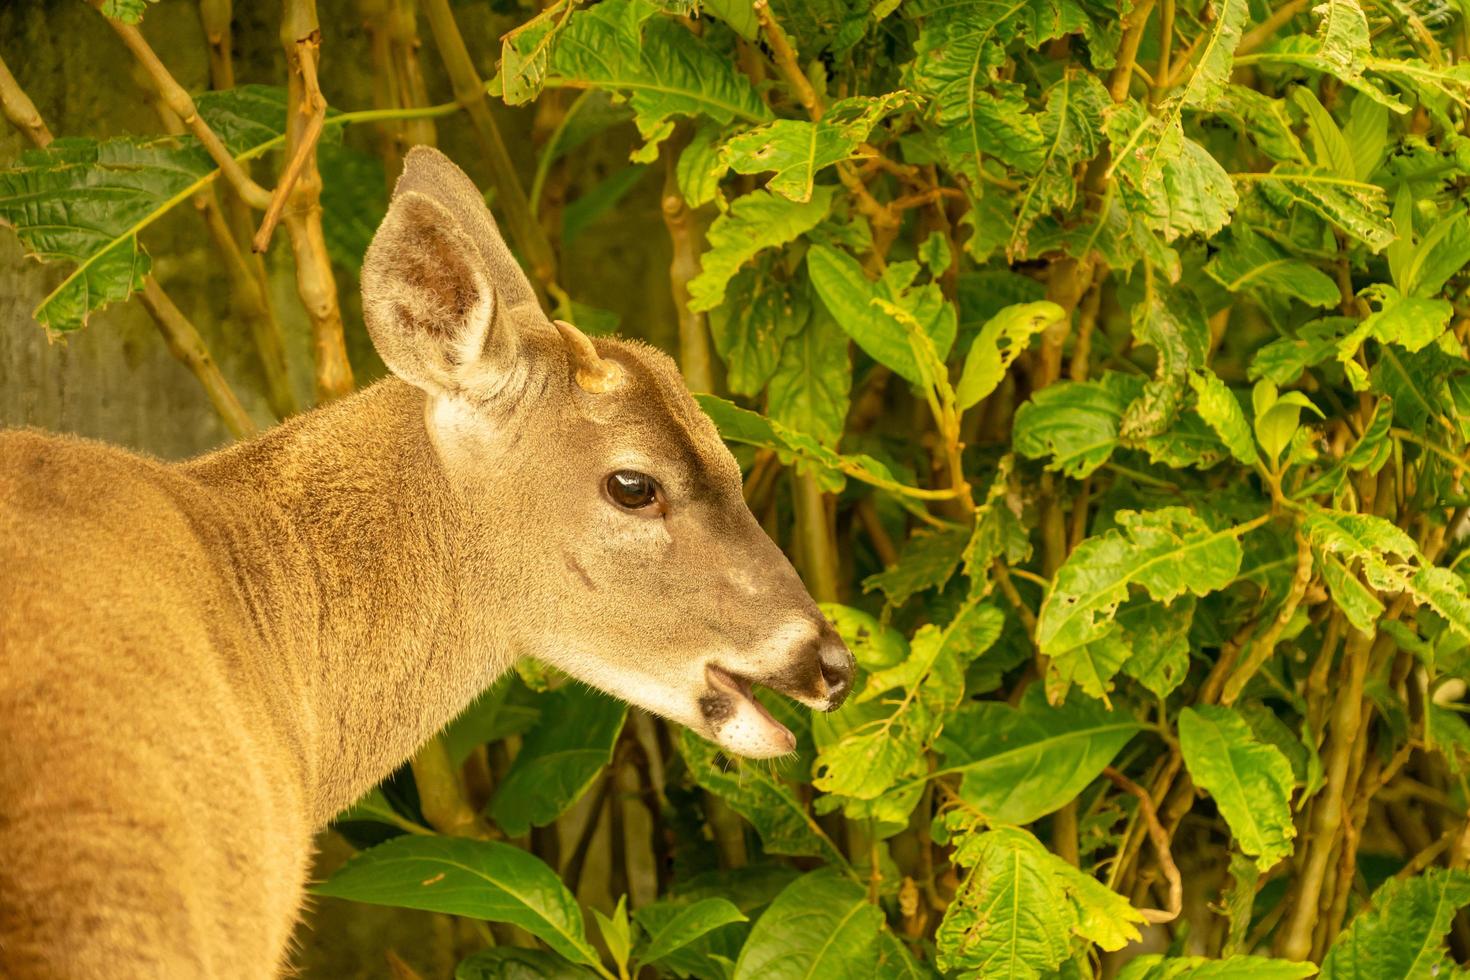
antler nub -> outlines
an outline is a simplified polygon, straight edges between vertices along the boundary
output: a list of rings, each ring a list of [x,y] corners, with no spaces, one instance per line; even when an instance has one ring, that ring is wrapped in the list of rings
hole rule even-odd
[[[557,319],[554,324],[566,344],[574,366],[576,379],[579,386],[590,393],[598,394],[610,391],[619,386],[623,379],[623,369],[616,362],[600,357],[590,339],[572,324]]]

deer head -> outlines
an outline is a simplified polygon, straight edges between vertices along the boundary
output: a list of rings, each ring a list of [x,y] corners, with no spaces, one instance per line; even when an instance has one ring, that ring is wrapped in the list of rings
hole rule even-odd
[[[365,320],[378,351],[393,374],[425,391],[425,424],[461,516],[461,526],[446,531],[455,543],[462,602],[480,603],[464,641],[473,648],[482,632],[517,654],[534,655],[591,685],[685,725],[736,754],[760,758],[791,752],[795,739],[752,697],[752,685],[763,685],[817,710],[835,710],[852,684],[853,658],[814,604],[794,570],[745,506],[737,464],[689,394],[672,360],[644,344],[585,336],[569,323],[549,323],[472,182],[437,150],[411,150],[387,214],[365,258],[362,277]],[[497,666],[486,642],[486,674]]]

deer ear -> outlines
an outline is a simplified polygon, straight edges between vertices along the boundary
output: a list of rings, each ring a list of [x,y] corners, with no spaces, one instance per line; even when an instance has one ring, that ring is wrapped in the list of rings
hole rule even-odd
[[[516,352],[513,332],[504,328],[499,300],[480,252],[449,210],[426,194],[410,191],[396,195],[365,256],[361,278],[365,321],[376,348],[386,365],[403,380],[430,391],[453,391],[472,383],[485,372],[508,367]]]

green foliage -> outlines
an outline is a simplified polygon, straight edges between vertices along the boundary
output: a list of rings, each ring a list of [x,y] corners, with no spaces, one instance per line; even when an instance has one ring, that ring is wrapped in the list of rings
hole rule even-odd
[[[743,463],[750,508],[807,579],[859,665],[851,698],[828,716],[760,695],[798,742],[786,760],[745,762],[579,686],[531,669],[482,695],[442,736],[477,811],[504,842],[433,834],[405,777],[389,781],[341,817],[342,830],[374,843],[318,888],[319,894],[512,923],[543,948],[486,947],[460,962],[458,977],[943,977],[1304,978],[1450,976],[1470,895],[1462,821],[1467,801],[1470,599],[1464,583],[1469,460],[1470,75],[1466,4],[916,0],[702,0],[493,4],[525,18],[476,57],[501,64],[489,91],[557,126],[540,147],[532,202],[562,242],[586,246],[603,214],[658,228],[684,214],[697,247],[675,240],[673,289],[629,286],[622,321],[638,332],[680,295],[686,375],[714,381],[697,399]],[[137,290],[154,265],[140,238],[219,173],[192,136],[59,140],[0,169],[0,215],[29,253],[68,272],[35,317],[58,333]],[[328,246],[349,280],[382,204],[383,172],[367,153],[323,143]],[[249,87],[198,96],[201,114],[242,161],[280,147],[286,106],[279,90]],[[547,290],[565,310],[587,310],[565,248],[562,282]],[[699,359],[702,313],[718,365]],[[667,175],[662,195],[643,194],[655,164]]]

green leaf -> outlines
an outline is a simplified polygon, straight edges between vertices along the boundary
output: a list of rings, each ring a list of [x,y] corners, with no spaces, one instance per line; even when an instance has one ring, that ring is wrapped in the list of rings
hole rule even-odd
[[[540,716],[540,706],[520,702],[529,697],[523,686],[513,683],[513,677],[507,677],[496,683],[473,702],[443,730],[442,735],[451,759],[457,765],[463,762],[474,747],[525,732],[535,725]],[[513,691],[518,693],[515,702],[511,698]]]
[[[1203,368],[1209,353],[1210,333],[1203,306],[1197,296],[1190,290],[1155,281],[1153,289],[1146,290],[1144,300],[1135,304],[1131,311],[1132,331],[1137,343],[1154,347],[1158,356],[1157,377],[1162,378],[1180,378],[1188,372]]]
[[[44,262],[62,261],[77,266],[32,312],[36,320],[52,334],[80,329],[94,312],[141,289],[152,262],[136,238],[142,230],[211,182],[219,172],[207,153],[190,137],[145,140],[122,138],[101,142],[83,139],[58,139],[45,149],[25,151],[16,164],[0,172],[0,223],[15,229],[26,252]],[[268,141],[240,154],[242,158],[258,156],[279,140],[279,132]]]
[[[1031,338],[1053,324],[1065,319],[1066,313],[1055,303],[1042,301],[1005,307],[984,324],[968,352],[956,391],[956,405],[962,411],[978,403],[998,387],[1010,365],[1019,354],[1025,350]]]
[[[970,869],[941,923],[936,938],[939,969],[963,971],[966,976],[997,977],[1036,977],[1055,968],[1067,957],[1073,934],[1096,943],[1106,950],[1115,950],[1140,937],[1136,926],[1145,920],[1126,900],[1047,850],[1026,831],[1016,828],[1001,828],[962,837],[953,857],[957,864]]]
[[[1394,240],[1395,232],[1388,217],[1385,192],[1377,186],[1339,177],[1321,169],[1279,163],[1267,174],[1256,175],[1258,186],[1268,201],[1284,212],[1300,207],[1314,213],[1346,234],[1368,246],[1374,252],[1379,252]]]
[[[680,908],[673,917],[651,932],[647,944],[640,951],[637,959],[640,964],[655,963],[682,949],[714,930],[735,922],[747,922],[747,917],[726,898],[710,897]]]
[[[1000,3],[989,0],[961,0],[937,5],[928,10],[915,45],[915,58],[909,67],[912,87],[929,101],[943,151],[951,166],[974,184],[979,182],[985,156],[990,155],[1025,173],[1034,173],[1041,167],[1046,145],[1036,117],[1029,112],[1022,85],[997,80],[997,72],[1006,62],[1006,45],[1022,37],[1034,44],[1081,29],[1089,22],[1080,7],[1065,0],[1046,0],[1036,3]]]
[[[1131,648],[1115,630],[1091,642],[1063,651],[1049,658],[1045,680],[1045,688],[1048,698],[1055,703],[1064,699],[1074,683],[1088,696],[1110,705],[1108,695],[1113,689],[1112,679],[1131,656]]]
[[[960,561],[970,537],[969,529],[955,528],[928,533],[918,532],[907,541],[898,562],[884,571],[870,576],[863,581],[864,592],[881,589],[892,606],[902,606],[915,594],[930,588],[941,588],[953,574]]]
[[[1470,903],[1470,875],[1464,871],[1432,868],[1410,878],[1391,878],[1374,893],[1370,907],[1359,913],[1333,943],[1322,963],[1322,980],[1380,980],[1450,976],[1458,970],[1443,943],[1457,911]]]
[[[1040,390],[1018,409],[1014,420],[1013,447],[1018,454],[1031,458],[1052,457],[1048,466],[1078,480],[1087,476],[1110,458],[1118,443],[1120,423],[1126,406],[1115,387],[1101,381],[1056,383]]]
[[[1178,721],[1181,752],[1194,783],[1212,795],[1241,850],[1253,857],[1263,872],[1292,852],[1291,841],[1297,833],[1291,817],[1290,798],[1294,784],[1290,763],[1277,747],[1258,740],[1243,718],[1232,709],[1211,705],[1184,708]]]
[[[727,285],[743,264],[762,250],[790,242],[819,223],[828,214],[833,190],[829,187],[816,188],[808,202],[794,202],[763,190],[741,196],[731,206],[729,211],[715,219],[706,235],[710,248],[701,255],[701,272],[688,283],[691,312],[711,310],[724,302]]]
[[[669,17],[655,16],[656,8],[639,0],[609,0],[575,12],[556,41],[545,82],[548,87],[597,87],[628,94],[639,132],[651,143],[656,143],[673,131],[671,116],[706,116],[722,125],[738,119],[758,124],[770,119],[770,112],[746,77],[735,70],[730,61]]]
[[[1200,46],[1200,53],[1189,80],[1178,95],[1179,104],[1184,107],[1204,109],[1213,108],[1224,96],[1234,62],[1235,51],[1240,41],[1242,29],[1250,17],[1248,0],[1223,0],[1214,11],[1214,17]]]
[[[1131,960],[1117,976],[1117,980],[1303,980],[1316,974],[1316,965],[1256,956],[1230,956],[1216,960],[1198,956],[1166,957],[1160,954],[1147,954]]]
[[[1050,706],[1038,686],[1028,689],[1015,708],[1001,702],[979,702],[965,706],[952,717],[938,746],[945,759],[945,771],[963,773],[959,796],[995,823],[1027,824],[1060,808],[1096,778],[1142,725],[1126,712],[1110,710],[1090,699],[1072,698],[1060,706]]]
[[[796,201],[808,201],[812,196],[815,176],[822,169],[852,157],[860,143],[866,140],[874,125],[885,116],[911,103],[909,94],[901,90],[874,97],[856,97],[833,103],[817,122],[782,119],[734,136],[725,143],[721,151],[721,160],[731,169],[740,174],[775,172],[765,186],[769,190]]]
[[[570,963],[557,955],[541,950],[503,946],[480,950],[458,964],[454,973],[455,980],[585,980],[598,976],[584,967]]]
[[[1397,345],[1412,353],[1424,349],[1445,332],[1454,313],[1453,305],[1447,300],[1403,296],[1393,287],[1385,283],[1376,283],[1362,291],[1363,295],[1378,302],[1381,307],[1364,319],[1359,326],[1338,342],[1337,358],[1347,371],[1356,388],[1362,390],[1368,383],[1367,373],[1354,361],[1362,344],[1369,339]]]
[[[627,911],[627,895],[622,895],[619,899],[612,916],[608,918],[596,909],[592,910],[605,944],[615,963],[623,967],[628,963],[632,942],[631,926]]]
[[[809,292],[796,283],[773,276],[768,263],[759,262],[742,269],[731,279],[727,288],[727,301],[709,311],[709,328],[716,348],[727,368],[726,382],[732,394],[756,396],[776,372],[787,339],[803,330],[811,315]]]
[[[1232,229],[1229,243],[1215,254],[1204,270],[1230,292],[1262,291],[1269,294],[1294,298],[1313,306],[1325,308],[1335,307],[1340,301],[1339,289],[1333,279],[1301,257],[1295,257],[1269,239],[1251,232],[1248,225],[1239,224]]]
[[[788,785],[764,765],[729,764],[715,746],[684,728],[679,735],[681,752],[696,783],[704,789],[718,796],[756,828],[767,853],[817,857],[840,865],[846,862]]]
[[[1208,237],[1223,228],[1238,205],[1238,195],[1225,169],[1202,145],[1186,136],[1176,112],[1162,118],[1152,115],[1136,100],[1127,100],[1110,113],[1106,124],[1114,158],[1114,176],[1121,203],[1149,234],[1156,234],[1169,243],[1182,236],[1198,234]]]
[[[910,287],[919,267],[913,262],[890,263],[879,281],[869,281],[857,261],[844,252],[826,245],[814,245],[807,251],[806,266],[816,292],[844,332],[870,356],[913,384],[923,384],[923,377],[909,341],[907,327],[882,304],[890,304],[915,320],[929,337],[940,360],[946,359],[957,332],[957,315],[953,304],[946,301],[937,283]]]
[[[858,609],[833,603],[822,603],[820,608],[825,617],[829,620],[854,655],[859,665],[869,671],[893,666],[909,656],[909,644],[900,632],[882,623],[870,614]]]
[[[326,882],[313,887],[313,894],[362,902],[458,915],[521,926],[575,964],[599,964],[597,954],[587,941],[578,903],[550,868],[533,855],[507,844],[462,838],[410,836],[396,838],[355,856]]]
[[[809,434],[825,445],[834,447],[841,436],[848,411],[848,394],[851,378],[846,338],[826,309],[813,309],[804,327],[785,340],[779,360],[769,381],[768,412],[772,419],[790,429]]]
[[[1036,638],[1040,650],[1051,657],[1102,638],[1114,627],[1112,617],[1132,586],[1140,587],[1154,598],[1165,602],[1188,592],[1200,597],[1229,585],[1238,573],[1242,555],[1238,538],[1241,528],[1211,529],[1197,516],[1183,507],[1169,507],[1147,512],[1119,511],[1116,516],[1119,528],[1083,540],[1057,572],[1039,613]]]
[[[1313,150],[1313,162],[1319,167],[1348,179],[1360,179],[1355,161],[1346,139],[1334,120],[1310,89],[1298,86],[1291,92],[1291,99],[1304,113]]]
[[[1248,377],[1253,380],[1267,379],[1280,386],[1293,384],[1306,369],[1331,359],[1342,334],[1356,325],[1357,321],[1348,317],[1329,317],[1307,323],[1298,328],[1295,336],[1287,336],[1267,344],[1257,351],[1248,370]]]
[[[1470,637],[1470,603],[1463,581],[1448,570],[1425,565],[1412,538],[1390,522],[1372,515],[1347,513],[1303,503],[1302,529],[1313,546],[1348,565],[1357,564],[1368,584],[1376,591],[1394,594],[1406,591],[1414,601],[1436,613],[1463,637]],[[1334,585],[1341,589],[1352,577],[1346,574],[1327,580],[1334,598],[1355,623],[1368,620],[1381,605],[1371,595],[1347,585],[1349,592],[1340,596]]]
[[[1138,599],[1125,604],[1118,613],[1122,642],[1128,647],[1129,655],[1122,665],[1123,671],[1136,679],[1159,698],[1166,698],[1184,679],[1189,669],[1190,649],[1189,634],[1197,604],[1193,596],[1182,596],[1167,604],[1149,599]]]
[[[1247,465],[1254,465],[1260,461],[1254,440],[1239,401],[1231,390],[1211,371],[1206,369],[1190,374],[1190,383],[1197,396],[1196,411],[1221,439],[1236,460]]]
[[[802,876],[784,889],[754,924],[734,969],[734,980],[809,980],[816,977],[873,977],[878,957],[878,936],[884,922],[881,908],[869,903],[865,887],[827,868]]]
[[[106,17],[118,20],[128,24],[139,24],[142,19],[149,3],[155,3],[159,0],[102,0],[100,11]]]
[[[1078,164],[1092,159],[1101,147],[1104,110],[1112,104],[1107,92],[1093,74],[1080,72],[1067,74],[1048,91],[1046,108],[1040,120],[1043,151],[1039,168],[1022,192],[1007,246],[1007,254],[1016,257],[1028,255],[1027,235],[1039,218],[1056,210],[1070,208],[1075,200],[1078,183],[1073,172]]]
[[[541,719],[527,735],[507,774],[499,783],[489,807],[489,816],[511,837],[526,834],[532,826],[546,826],[571,807],[587,791],[608,764],[626,716],[627,704],[580,684],[568,684],[539,699]]]

